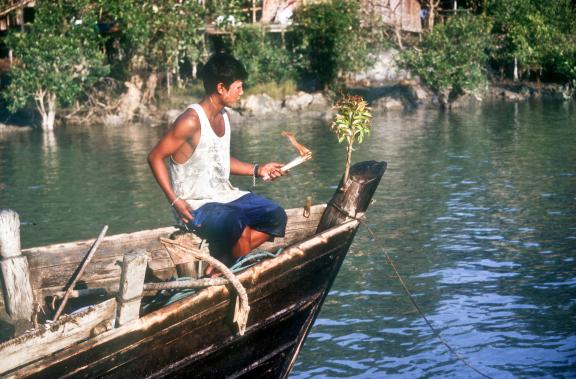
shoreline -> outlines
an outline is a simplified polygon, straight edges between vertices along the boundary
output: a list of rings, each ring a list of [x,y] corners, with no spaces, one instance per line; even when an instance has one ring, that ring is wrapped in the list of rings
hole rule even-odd
[[[466,93],[450,101],[448,108],[443,108],[434,93],[415,79],[403,79],[376,86],[347,86],[349,93],[364,97],[376,113],[412,111],[419,109],[431,109],[454,111],[465,108],[477,107],[492,102],[523,102],[533,99],[547,99],[570,102],[576,101],[570,88],[565,85],[550,83],[499,81],[490,82],[483,90],[473,93]],[[290,117],[306,119],[315,119],[329,123],[333,117],[333,94],[324,91],[310,92],[298,91],[279,100],[265,93],[244,95],[238,107],[229,109],[229,115],[232,122],[238,124],[264,118],[281,118]],[[165,96],[161,97],[156,105],[139,107],[133,119],[129,123],[146,125],[150,127],[168,127],[189,103],[199,101],[199,96],[178,94],[173,96],[168,103]],[[0,126],[0,133],[24,132],[35,129],[34,123],[37,118],[33,109],[10,115],[4,108]],[[66,116],[66,112],[61,112],[65,115],[59,119],[59,126],[84,126],[87,121]],[[97,123],[121,125],[122,116],[107,114],[91,123]],[[174,108],[174,103],[183,105],[179,108]]]

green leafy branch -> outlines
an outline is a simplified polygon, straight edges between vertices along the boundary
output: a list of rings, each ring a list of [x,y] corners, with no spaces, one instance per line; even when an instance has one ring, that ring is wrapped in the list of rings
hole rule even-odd
[[[348,145],[347,148],[347,157],[344,178],[344,189],[348,180],[354,141],[362,143],[365,136],[370,134],[370,125],[372,117],[371,110],[366,101],[360,96],[346,96],[338,101],[335,106],[336,114],[334,119],[330,127],[331,130],[336,133],[339,143],[346,141]]]

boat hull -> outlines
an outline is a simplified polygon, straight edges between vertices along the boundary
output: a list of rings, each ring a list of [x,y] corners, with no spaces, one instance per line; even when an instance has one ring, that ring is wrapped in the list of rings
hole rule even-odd
[[[290,248],[279,256],[249,269],[239,276],[248,293],[251,310],[245,335],[239,336],[232,321],[234,298],[224,286],[213,287],[144,316],[125,326],[108,332],[41,360],[13,373],[15,377],[184,377],[207,378],[238,377],[286,377],[291,369],[302,344],[313,323],[346,255],[358,226],[358,221],[350,221]]]

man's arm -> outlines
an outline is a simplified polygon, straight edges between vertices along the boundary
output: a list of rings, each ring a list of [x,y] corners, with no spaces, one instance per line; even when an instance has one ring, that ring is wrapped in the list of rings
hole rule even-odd
[[[273,180],[277,178],[287,174],[279,169],[285,164],[274,162],[270,162],[259,166],[257,176],[260,177],[264,177],[266,176],[270,178],[269,180]],[[236,175],[242,175],[251,176],[253,175],[254,165],[252,164],[243,162],[233,157],[230,157],[230,170],[231,174]]]
[[[150,167],[157,182],[163,191],[168,201],[178,212],[185,223],[190,222],[193,218],[191,214],[192,209],[187,202],[182,199],[178,199],[171,185],[169,177],[169,173],[164,160],[169,157],[179,150],[187,141],[193,139],[194,135],[199,131],[199,123],[196,117],[186,114],[176,120],[173,127],[168,131],[151,151],[148,156],[148,162]]]

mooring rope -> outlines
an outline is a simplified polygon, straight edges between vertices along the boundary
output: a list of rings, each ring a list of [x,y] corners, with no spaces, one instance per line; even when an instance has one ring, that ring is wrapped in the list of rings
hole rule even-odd
[[[366,227],[366,229],[377,246],[384,254],[388,263],[392,268],[406,294],[414,307],[432,332],[435,337],[439,339],[442,344],[460,361],[465,365],[483,377],[493,379],[489,375],[485,374],[468,362],[466,358],[459,354],[441,335],[439,331],[435,329],[418,304],[405,282],[392,258],[380,242],[380,241],[374,232],[367,223],[367,219],[364,215],[360,217],[353,216],[336,204],[331,201],[327,204],[332,207],[347,217],[355,220]]]

